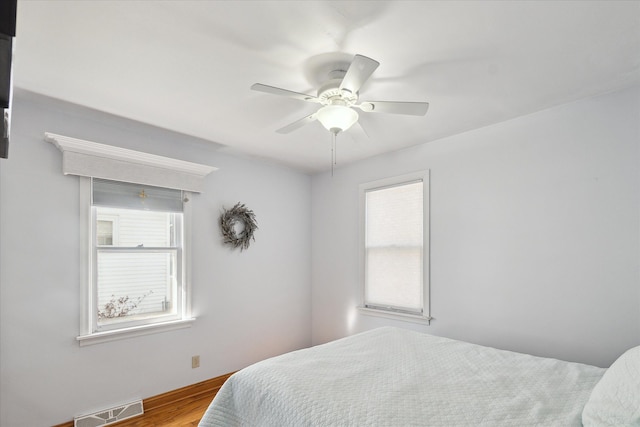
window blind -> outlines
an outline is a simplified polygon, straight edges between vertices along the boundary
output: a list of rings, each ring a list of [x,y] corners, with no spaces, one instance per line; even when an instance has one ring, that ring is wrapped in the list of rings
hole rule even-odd
[[[94,178],[92,180],[92,204],[95,206],[167,212],[183,212],[183,195],[181,190],[157,187],[139,184],[127,183]]]
[[[415,313],[423,313],[423,217],[423,181],[417,181],[388,187],[369,189],[365,194],[365,306]]]

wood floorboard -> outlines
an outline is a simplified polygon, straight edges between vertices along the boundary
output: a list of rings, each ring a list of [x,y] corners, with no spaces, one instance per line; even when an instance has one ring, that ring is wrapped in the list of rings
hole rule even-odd
[[[112,424],[113,427],[154,427],[158,426],[167,427],[193,427],[197,426],[205,411],[215,395],[215,390],[211,394],[201,395],[197,397],[192,397],[180,400],[180,401],[147,411],[143,415],[116,423]]]

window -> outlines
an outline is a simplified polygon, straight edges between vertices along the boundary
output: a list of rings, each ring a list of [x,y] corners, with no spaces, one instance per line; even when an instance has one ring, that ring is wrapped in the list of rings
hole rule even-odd
[[[117,228],[117,224],[118,216],[113,216],[102,213],[97,216],[96,227],[96,239],[97,245],[102,246],[109,246],[118,245],[118,241],[114,241],[114,235],[117,237],[119,234]]]
[[[188,220],[188,193],[178,190],[92,178],[82,178],[88,194],[86,202],[89,217],[85,224],[88,241],[85,322],[85,329],[79,340],[88,337],[111,337],[115,334],[168,325],[190,320],[187,288],[185,281],[185,224]]]
[[[80,176],[80,251],[82,258],[80,265],[80,333],[77,339],[81,346],[160,331],[189,327],[194,320],[191,315],[189,273],[190,205],[191,192],[199,193],[203,190],[206,176],[218,168],[214,167],[45,132],[45,140],[55,145],[62,153],[62,170],[64,175]]]
[[[430,321],[429,313],[428,260],[428,171],[412,174],[368,183],[360,186],[361,210],[361,268],[363,279],[363,302],[362,307],[366,313]]]

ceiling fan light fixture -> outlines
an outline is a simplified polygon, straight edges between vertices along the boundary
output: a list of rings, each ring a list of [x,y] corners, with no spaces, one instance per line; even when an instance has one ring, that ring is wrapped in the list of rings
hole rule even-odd
[[[316,114],[317,118],[325,128],[331,132],[337,133],[339,132],[348,130],[351,126],[357,122],[359,117],[357,112],[353,109],[349,107],[341,105],[328,105],[319,109]]]
[[[366,101],[362,103],[359,99],[359,90],[367,81],[380,64],[376,61],[363,55],[356,55],[346,69],[335,69],[329,73],[329,79],[318,90],[316,96],[296,92],[272,86],[256,83],[251,86],[251,90],[287,97],[321,105],[319,110],[275,131],[279,133],[287,134],[307,124],[317,120],[335,136],[340,132],[347,130],[360,119],[356,109],[366,113],[384,113],[419,116],[424,116],[429,106],[428,102]]]

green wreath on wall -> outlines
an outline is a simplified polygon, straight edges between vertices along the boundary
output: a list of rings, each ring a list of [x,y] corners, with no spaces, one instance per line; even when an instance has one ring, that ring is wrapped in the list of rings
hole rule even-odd
[[[252,240],[255,241],[254,232],[258,227],[256,221],[254,211],[247,209],[245,205],[238,202],[234,207],[228,210],[223,208],[223,212],[220,217],[219,221],[223,238],[223,243],[231,245],[233,248],[248,249]],[[239,233],[236,229],[236,224],[242,224],[243,228]]]

